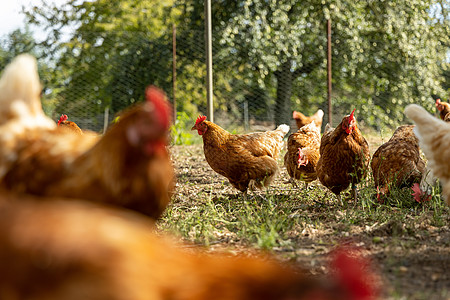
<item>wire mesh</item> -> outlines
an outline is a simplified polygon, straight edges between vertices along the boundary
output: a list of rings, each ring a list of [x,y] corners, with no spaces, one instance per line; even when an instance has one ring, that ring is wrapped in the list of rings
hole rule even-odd
[[[59,51],[47,53],[41,49],[38,53],[42,80],[44,85],[43,101],[44,111],[56,121],[61,114],[66,114],[82,128],[102,132],[106,120],[110,124],[119,112],[135,103],[143,100],[145,87],[151,84],[161,87],[171,99],[174,94],[172,81],[174,77],[172,66],[173,58],[172,26],[163,35],[155,37],[143,32],[76,32],[70,41],[62,44]],[[302,63],[297,60],[286,60],[279,65],[279,69],[265,74],[242,56],[237,56],[232,47],[224,47],[220,36],[213,36],[213,65],[215,122],[227,129],[241,127],[248,131],[272,128],[282,121],[296,128],[291,111],[296,110],[310,116],[320,108],[325,112],[324,125],[327,121],[326,25],[324,25],[313,63]],[[335,125],[353,109],[357,109],[357,116],[366,125],[377,127],[381,125],[395,126],[403,120],[399,115],[400,109],[410,100],[431,106],[433,91],[423,83],[410,81],[407,74],[415,71],[415,63],[423,65],[423,61],[412,62],[405,60],[404,64],[380,57],[392,50],[383,41],[373,40],[360,41],[362,55],[373,55],[364,66],[352,62],[360,58],[354,55],[355,51],[348,52],[349,47],[357,47],[357,43],[349,44],[347,33],[337,31],[332,34],[333,80],[333,120]],[[205,63],[205,37],[202,31],[178,30],[183,33],[176,36],[176,92],[177,110],[195,119],[198,114],[206,114]],[[288,102],[279,102],[282,97],[288,97]],[[415,99],[401,99],[406,94]],[[366,53],[367,47],[371,47],[371,53]],[[1,68],[9,61],[3,60]],[[21,51],[33,51],[28,48]],[[409,88],[412,92],[404,93]]]

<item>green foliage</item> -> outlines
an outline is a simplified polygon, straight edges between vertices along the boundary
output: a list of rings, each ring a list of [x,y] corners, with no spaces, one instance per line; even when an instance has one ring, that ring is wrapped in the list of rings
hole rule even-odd
[[[419,203],[413,199],[410,187],[402,188],[390,187],[388,195],[379,200],[371,173],[358,186],[358,202],[354,201],[350,189],[341,193],[343,204],[339,204],[336,197],[318,182],[311,183],[309,188],[294,188],[282,178],[278,180],[264,192],[249,192],[248,200],[243,198],[241,193],[232,188],[223,177],[212,179],[199,161],[204,159],[201,146],[183,148],[185,153],[174,157],[182,171],[178,179],[178,188],[175,196],[158,225],[161,230],[173,232],[188,240],[198,243],[208,245],[219,243],[240,243],[261,249],[292,251],[297,247],[303,248],[302,241],[318,238],[315,234],[337,242],[342,238],[364,232],[375,243],[384,243],[387,237],[408,237],[416,234],[418,226],[432,226],[445,228],[448,221],[450,210],[443,200],[439,184],[433,188],[431,200]]]
[[[402,108],[413,101],[432,109],[433,97],[447,98],[449,65],[447,56],[450,35],[448,5],[436,0],[415,0],[406,2],[341,0],[324,2],[319,0],[293,1],[238,1],[222,0],[212,2],[213,20],[214,87],[215,109],[236,122],[242,120],[243,103],[249,103],[255,110],[253,117],[260,120],[274,120],[278,123],[289,122],[293,108],[310,113],[326,106],[326,19],[332,19],[333,73],[333,97],[335,112],[338,116],[355,107],[360,108],[360,119],[370,126],[393,126],[405,121]],[[48,29],[49,36],[40,43],[47,58],[56,60],[53,71],[45,80],[51,84],[51,111],[64,112],[84,119],[101,114],[107,106],[113,115],[130,104],[142,100],[145,87],[149,84],[156,84],[171,94],[172,81],[171,24],[177,24],[177,97],[178,109],[189,114],[206,113],[204,52],[204,15],[203,2],[188,0],[147,1],[127,0],[113,3],[105,0],[68,2],[58,9],[47,1],[26,11],[28,23]],[[67,36],[66,28],[76,28]],[[87,106],[90,116],[84,114]]]
[[[370,104],[370,112],[361,114],[370,126],[379,124],[393,126],[404,120],[402,108],[407,104],[413,102],[421,104],[431,103],[433,95],[443,95],[442,65],[445,61],[449,42],[449,19],[444,18],[439,20],[430,15],[430,10],[436,1],[411,1],[400,4],[398,2],[350,1],[343,0],[326,3],[312,0],[310,1],[242,1],[241,9],[234,11],[234,19],[223,23],[222,42],[224,52],[235,51],[259,71],[262,79],[274,74],[278,80],[293,80],[292,92],[297,94],[297,98],[290,96],[290,91],[285,92],[296,102],[296,106],[303,105],[308,109],[308,104],[318,102],[324,104],[326,87],[325,60],[325,20],[331,17],[333,37],[333,96],[337,107],[346,102],[358,107]],[[291,75],[280,77],[285,62],[289,62]],[[289,85],[278,84],[278,99],[280,95],[280,88],[289,89]],[[323,82],[318,86],[313,82]],[[276,104],[283,105],[281,101]],[[280,112],[282,108],[275,109]]]
[[[192,134],[191,127],[195,124],[195,120],[193,120],[184,112],[177,112],[177,118],[174,123],[170,128],[172,143],[174,145],[190,145],[194,143],[198,143],[201,142],[199,138],[196,138],[197,134]]]
[[[216,227],[223,220],[224,214],[222,207],[216,205],[209,200],[204,205],[191,207],[186,210],[182,210],[175,208],[166,211],[165,218],[168,222],[160,226],[162,228],[176,234],[187,237],[192,241],[208,245],[215,240],[215,236],[217,233]]]
[[[253,243],[260,249],[270,249],[280,246],[288,246],[290,242],[285,233],[292,228],[293,222],[288,216],[289,211],[280,210],[275,198],[270,195],[268,201],[261,199],[256,196],[254,200],[248,202],[241,199],[226,199],[221,197],[213,198],[209,195],[199,195],[200,197],[207,196],[205,202],[198,203],[189,207],[180,207],[176,205],[168,209],[160,224],[160,228],[173,232],[198,243],[209,245],[224,237],[228,233],[233,233],[232,236]]]
[[[167,91],[171,86],[171,37],[167,35],[166,22],[170,22],[177,14],[177,10],[172,7],[173,1],[143,1],[132,0],[113,2],[102,0],[77,2],[69,1],[58,9],[52,4],[45,2],[25,12],[27,18],[30,23],[39,26],[48,26],[49,36],[40,43],[46,50],[46,54],[49,59],[56,59],[54,76],[58,82],[52,92],[58,100],[56,110],[74,116],[73,120],[77,122],[88,119],[95,126],[102,126],[98,120],[108,106],[113,115],[134,103],[142,100],[146,85],[155,84]],[[68,35],[62,29],[69,28],[77,28]]]
[[[257,195],[250,201],[245,201],[237,191],[235,195],[220,194],[213,191],[198,194],[193,198],[186,199],[182,195],[177,202],[171,204],[158,225],[160,229],[174,233],[194,242],[208,245],[231,240],[235,242],[239,241],[261,249],[271,250],[281,247],[288,250],[293,246],[291,237],[296,233],[323,230],[330,227],[338,230],[335,234],[339,236],[350,231],[353,226],[372,228],[376,225],[387,224],[394,227],[388,229],[392,235],[401,236],[411,234],[414,230],[414,225],[417,220],[425,220],[430,225],[439,227],[445,226],[449,210],[443,201],[438,187],[430,202],[418,203],[412,199],[410,189],[391,189],[391,194],[380,204],[376,198],[376,191],[370,179],[360,185],[358,204],[343,194],[344,206],[339,205],[334,195],[317,185],[308,190],[287,188],[280,194],[272,187],[264,196],[266,200]],[[378,233],[374,231],[373,235],[377,237]]]
[[[259,249],[271,249],[278,246],[285,246],[289,245],[289,239],[284,233],[292,229],[293,224],[293,220],[288,217],[290,211],[280,210],[277,202],[281,200],[268,195],[267,199],[261,199],[245,202],[242,210],[236,212],[236,216],[239,223],[238,234],[238,238],[249,239],[250,243],[255,243]]]

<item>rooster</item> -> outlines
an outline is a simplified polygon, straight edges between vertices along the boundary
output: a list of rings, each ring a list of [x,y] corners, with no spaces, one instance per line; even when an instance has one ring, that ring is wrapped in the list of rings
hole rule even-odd
[[[23,194],[31,194],[42,196],[77,198],[118,205],[141,212],[153,218],[159,217],[169,201],[174,184],[174,171],[166,148],[170,123],[170,109],[163,92],[156,88],[151,87],[146,90],[146,101],[131,108],[123,114],[119,122],[115,124],[101,137],[94,135],[76,135],[56,127],[56,123],[52,121],[54,127],[31,126],[26,117],[34,118],[24,106],[23,115],[19,121],[15,119],[0,125],[0,186],[8,190]],[[1,108],[5,105],[15,106],[15,102],[20,102],[22,95],[30,88],[21,81],[29,83],[39,79],[36,72],[27,73],[33,68],[19,69],[15,70],[21,73],[7,87],[17,87],[15,101],[0,103]],[[13,133],[3,130],[10,127],[11,123],[19,129]],[[36,64],[35,60],[31,60],[27,63]],[[37,92],[34,101],[39,101]]]
[[[378,199],[380,200],[381,195],[387,194],[390,185],[401,187],[405,185],[410,187],[415,183],[419,183],[426,172],[426,168],[425,163],[420,156],[419,143],[413,131],[414,125],[402,125],[396,129],[389,141],[379,147],[372,156],[371,167],[376,187],[379,192]]]
[[[247,195],[247,191],[249,187],[261,188],[266,187],[271,183],[278,171],[278,165],[276,160],[283,145],[283,138],[289,130],[289,126],[284,124],[279,126],[276,130],[270,131],[238,135],[233,135],[219,126],[206,120],[206,116],[199,116],[191,130],[197,130],[203,139],[205,157],[208,163],[214,171],[226,177],[235,188],[244,193],[245,198]]]
[[[197,248],[183,249],[182,245],[154,232],[154,224],[137,214],[80,201],[57,199],[46,201],[1,195],[0,214],[0,257],[2,264],[0,275],[0,299],[33,299],[37,300],[78,299],[144,300],[152,299],[201,300],[211,299],[226,300],[274,299],[374,300],[378,293],[378,286],[374,281],[377,277],[371,269],[370,263],[356,248],[346,247],[338,248],[330,254],[330,273],[326,276],[314,277],[306,270],[293,265],[281,263],[267,255],[236,256],[220,253],[207,253]]]
[[[68,121],[68,116],[64,114],[63,113],[58,121],[57,125],[67,129],[74,133],[82,135],[83,133],[82,131],[76,123],[72,121]]]
[[[284,157],[284,163],[293,185],[296,186],[294,179],[304,181],[307,188],[309,182],[311,182],[317,179],[316,166],[319,159],[320,139],[320,129],[313,120],[312,122],[302,127],[296,132],[291,134],[288,139],[287,146],[287,152]]]
[[[420,146],[428,161],[428,166],[431,170],[433,175],[440,179],[443,189],[443,193],[449,205],[450,205],[450,153],[448,150],[450,147],[450,123],[444,121],[434,117],[430,114],[421,106],[414,104],[410,104],[405,109],[406,116],[416,124],[415,133],[419,141]]]
[[[438,109],[440,116],[441,119],[443,120],[449,119],[450,117],[449,112],[450,114],[450,104],[446,102],[443,102],[439,99],[437,99],[435,103],[437,109]]]
[[[362,135],[357,125],[353,110],[351,114],[344,117],[339,125],[334,130],[328,123],[322,136],[320,148],[320,157],[317,166],[317,174],[321,183],[336,195],[340,203],[342,203],[340,193],[346,189],[351,183],[355,202],[357,198],[356,184],[366,177],[370,157],[369,146],[366,140]]]
[[[323,110],[319,109],[314,115],[310,116],[306,116],[300,112],[294,111],[293,114],[293,118],[296,122],[298,130],[299,129],[305,125],[306,125],[314,121],[319,128],[320,129],[322,125],[322,122],[324,114]]]

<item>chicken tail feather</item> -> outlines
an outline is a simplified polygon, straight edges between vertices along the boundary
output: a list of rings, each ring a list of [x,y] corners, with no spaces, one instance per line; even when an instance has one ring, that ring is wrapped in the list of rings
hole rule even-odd
[[[430,114],[422,107],[418,105],[414,104],[410,104],[405,108],[405,112],[406,116],[412,120],[417,126],[415,130],[416,135],[419,134],[419,140],[427,134],[423,133],[434,131],[437,127],[441,126],[442,121],[434,117]]]
[[[56,125],[54,121],[44,115],[40,98],[40,94],[42,89],[38,73],[36,58],[28,54],[21,54],[14,59],[3,71],[0,81],[0,123],[3,124],[16,118],[21,123],[22,127],[33,127],[54,128]]]
[[[283,136],[289,132],[290,128],[289,126],[285,124],[282,124],[278,126],[276,130],[277,131],[281,131],[283,134]]]

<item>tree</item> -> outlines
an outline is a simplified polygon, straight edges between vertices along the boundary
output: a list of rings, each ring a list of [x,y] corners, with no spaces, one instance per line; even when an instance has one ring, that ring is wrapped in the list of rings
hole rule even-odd
[[[446,55],[449,45],[449,22],[447,6],[442,5],[440,16],[432,11],[441,2],[434,0],[413,0],[408,2],[335,0],[326,2],[315,0],[295,1],[254,0],[218,0],[212,2],[215,91],[216,108],[230,115],[240,116],[239,107],[245,101],[258,102],[258,107],[271,107],[276,123],[290,122],[293,107],[308,113],[326,104],[326,20],[332,18],[333,42],[333,102],[337,108],[338,118],[358,106],[358,117],[370,125],[394,125],[404,119],[402,111],[405,103],[416,102],[432,107],[431,95],[443,95],[443,73],[447,69]],[[204,66],[203,39],[198,37],[203,32],[204,2],[195,0],[151,1],[126,0],[119,2],[101,0],[89,1],[67,1],[65,8],[57,10],[50,5],[28,11],[27,17],[34,24],[47,24],[51,29],[49,38],[43,44],[58,58],[57,71],[64,76],[61,94],[63,107],[92,105],[99,114],[105,106],[111,107],[114,112],[142,98],[143,87],[151,80],[169,91],[171,83],[170,34],[171,21],[178,24],[179,41],[190,41],[179,49],[178,76],[180,90],[177,96],[183,109],[192,109],[191,101],[201,108],[204,104],[205,94],[203,86]],[[61,43],[63,28],[70,25],[76,29],[66,43]],[[75,95],[80,88],[90,90],[90,94]],[[149,71],[150,66],[158,66],[158,70]],[[155,49],[163,49],[161,54],[155,54]]]
[[[101,115],[106,107],[111,108],[113,114],[138,101],[143,100],[145,87],[150,84],[155,84],[165,89],[169,86],[171,73],[170,56],[161,61],[161,55],[153,55],[156,48],[168,48],[169,38],[164,37],[167,31],[166,23],[177,13],[171,7],[173,1],[141,1],[137,0],[115,1],[100,0],[94,1],[69,1],[59,9],[43,0],[40,6],[35,6],[25,12],[28,20],[32,24],[47,28],[49,36],[40,44],[47,49],[47,57],[55,61],[55,71],[61,74],[63,78],[56,88],[60,100],[57,107],[58,111],[74,115],[76,122],[91,128],[101,129],[101,119],[91,115]]]
[[[449,33],[448,18],[440,18],[430,13],[439,1],[430,0],[426,1],[418,0],[399,3],[390,1],[351,1],[347,0],[325,1],[312,0],[298,1],[291,0],[277,1],[249,0],[236,1],[222,0],[213,2],[213,30],[216,40],[220,40],[221,48],[215,56],[215,66],[224,58],[233,56],[235,67],[246,64],[251,66],[243,77],[252,79],[269,92],[275,87],[275,120],[277,124],[289,122],[294,103],[306,111],[312,105],[324,106],[326,95],[326,19],[332,19],[333,43],[333,81],[334,103],[341,108],[339,114],[348,112],[351,107],[361,107],[359,115],[366,119],[369,125],[382,124],[392,125],[403,120],[402,106],[413,101],[429,105],[430,96],[442,94],[442,65],[445,61],[445,53],[448,49]],[[177,1],[184,4],[183,12],[189,15],[192,27],[201,26],[202,12],[197,1]],[[365,111],[361,104],[367,104]]]
[[[433,94],[441,94],[439,65],[443,62],[448,45],[448,24],[437,23],[430,15],[430,9],[434,1],[412,1],[401,3],[389,1],[352,1],[342,0],[325,3],[315,0],[305,1],[240,1],[241,7],[234,15],[232,19],[226,20],[223,30],[223,36],[229,51],[233,50],[245,57],[265,76],[273,74],[277,79],[276,123],[288,122],[290,118],[292,92],[297,82],[317,78],[313,73],[317,68],[325,69],[325,52],[326,38],[325,23],[328,18],[332,19],[334,41],[333,64],[334,87],[337,103],[347,103],[361,104],[365,101],[376,106],[386,113],[385,116],[393,116],[402,120],[401,110],[391,111],[396,105],[418,100],[422,102]],[[370,109],[363,115],[367,116],[374,110]],[[393,123],[384,118],[384,123]],[[391,102],[395,105],[384,105]],[[384,99],[379,98],[383,93]]]

